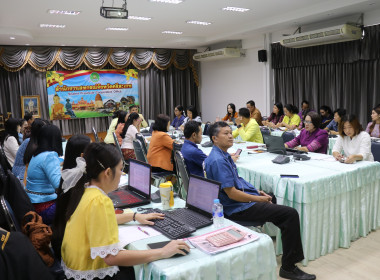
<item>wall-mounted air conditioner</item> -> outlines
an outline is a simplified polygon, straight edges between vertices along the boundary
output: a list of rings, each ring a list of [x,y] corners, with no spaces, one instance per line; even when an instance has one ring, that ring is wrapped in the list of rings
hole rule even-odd
[[[223,48],[221,49],[213,50],[200,53],[197,53],[193,55],[193,59],[197,61],[210,61],[229,58],[234,58],[241,57],[242,55],[242,50],[239,48]]]
[[[362,31],[361,28],[356,26],[347,24],[336,26],[309,32],[301,33],[286,37],[279,42],[285,47],[298,48],[312,46],[328,44],[349,41],[360,39],[362,35]]]

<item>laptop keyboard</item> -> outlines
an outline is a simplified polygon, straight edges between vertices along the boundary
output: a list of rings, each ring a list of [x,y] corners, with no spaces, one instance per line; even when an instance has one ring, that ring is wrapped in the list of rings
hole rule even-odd
[[[185,223],[194,227],[198,229],[199,228],[205,227],[212,224],[212,220],[199,214],[193,212],[188,209],[183,208],[179,208],[172,211],[165,211],[165,214],[175,218],[176,219],[185,222]]]
[[[191,233],[196,231],[196,228],[195,228],[184,223],[178,220],[172,218],[170,215],[159,209],[155,208],[156,209],[146,209],[146,213],[145,211],[144,214],[153,213],[161,213],[165,214],[165,215],[164,219],[160,219],[152,220],[155,224],[152,227],[166,236],[171,239],[175,239],[182,238],[189,236]]]
[[[113,201],[115,206],[117,206],[117,204],[132,204],[137,203],[142,201],[141,199],[131,194],[124,191],[117,191],[112,193],[112,196],[116,196],[118,198],[117,201]]]

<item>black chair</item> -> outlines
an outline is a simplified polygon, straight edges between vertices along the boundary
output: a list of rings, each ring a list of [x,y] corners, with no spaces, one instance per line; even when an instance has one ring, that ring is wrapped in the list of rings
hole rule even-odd
[[[100,142],[99,139],[98,135],[94,127],[92,127],[93,134],[95,139],[95,142],[99,143]]]
[[[291,132],[287,132],[287,131],[283,133],[282,136],[281,136],[284,142],[285,143],[290,141],[294,139],[295,137],[295,135]]]
[[[124,156],[123,154],[120,146],[116,135],[114,131],[112,134],[114,139],[115,145],[120,154],[121,157],[123,162],[123,170],[124,172],[128,172],[129,165],[128,162],[125,161]]]
[[[185,161],[181,152],[182,151],[177,150],[176,152],[175,150],[175,160],[177,167],[177,177],[180,178],[181,178],[182,184],[183,189],[185,193],[181,196],[185,197],[187,195],[189,183],[189,176]]]
[[[144,151],[146,155],[147,153],[147,149],[144,136],[140,133],[136,133],[136,136],[135,134],[136,139],[140,140],[141,143]]]
[[[0,146],[0,163],[6,173],[7,170],[12,170],[12,167],[8,161],[7,157],[6,156],[2,146]]]
[[[380,143],[376,142],[372,142],[371,145],[371,151],[374,157],[374,160],[380,162]]]
[[[209,126],[212,124],[210,122],[207,122],[204,127],[203,134],[204,135],[210,135],[208,134]]]
[[[10,231],[17,231],[21,232],[21,229],[19,224],[16,218],[12,209],[12,208],[8,202],[4,197],[5,196],[1,196],[0,199],[0,208],[3,216],[5,220],[5,225],[7,230]]]

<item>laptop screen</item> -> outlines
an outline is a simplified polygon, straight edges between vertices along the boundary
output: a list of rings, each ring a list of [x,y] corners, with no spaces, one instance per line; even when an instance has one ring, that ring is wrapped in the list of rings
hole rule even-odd
[[[267,151],[271,153],[282,154],[286,155],[286,152],[283,139],[280,137],[269,135],[263,135],[264,141],[265,145],[266,143]]]
[[[139,161],[130,160],[129,165],[129,186],[147,195],[150,195],[150,188],[151,170],[150,165],[138,162]]]
[[[202,210],[209,213],[212,213],[212,208],[214,200],[218,198],[220,186],[220,183],[203,178],[198,176],[190,175],[188,191],[186,204],[191,206]]]

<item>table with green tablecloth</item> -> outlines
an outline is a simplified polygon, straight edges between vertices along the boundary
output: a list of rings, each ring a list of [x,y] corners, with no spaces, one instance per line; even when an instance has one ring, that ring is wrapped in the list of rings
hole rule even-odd
[[[209,255],[196,248],[192,249],[188,255],[181,257],[177,257],[155,261],[148,264],[134,266],[136,279],[168,280],[171,279],[205,279],[209,280],[224,279],[244,279],[273,280],[277,280],[277,263],[272,239],[268,235],[254,232],[260,236],[258,240],[230,250],[214,255]],[[126,249],[135,250],[147,250],[147,244],[168,240],[163,234],[145,239],[136,241],[128,245]],[[191,236],[201,235],[214,230],[213,225],[196,231]],[[233,225],[248,232],[253,232],[249,229],[243,227],[225,219],[225,226]],[[175,198],[175,207],[185,207],[185,201]],[[161,203],[153,203],[142,207],[161,208]],[[127,223],[118,227],[129,227]],[[153,191],[157,190],[152,186]],[[130,225],[135,224],[131,221]]]
[[[280,165],[271,162],[277,155],[268,153],[254,154],[248,154],[246,147],[255,143],[240,143],[230,148],[228,152],[233,152],[239,148],[244,149],[237,164],[239,175],[251,183],[257,188],[269,192],[273,192],[276,196],[279,204],[285,205],[295,208],[300,214],[301,230],[305,259],[303,264],[307,265],[308,261],[332,252],[340,247],[349,248],[351,241],[367,235],[371,231],[380,227],[380,162],[357,162],[353,164],[343,164],[334,160],[332,156],[310,153],[311,161],[292,161],[288,164]],[[281,178],[279,174],[297,174],[300,178]],[[277,238],[276,251],[279,255],[282,250],[281,239]],[[212,148],[202,148],[207,155]]]

